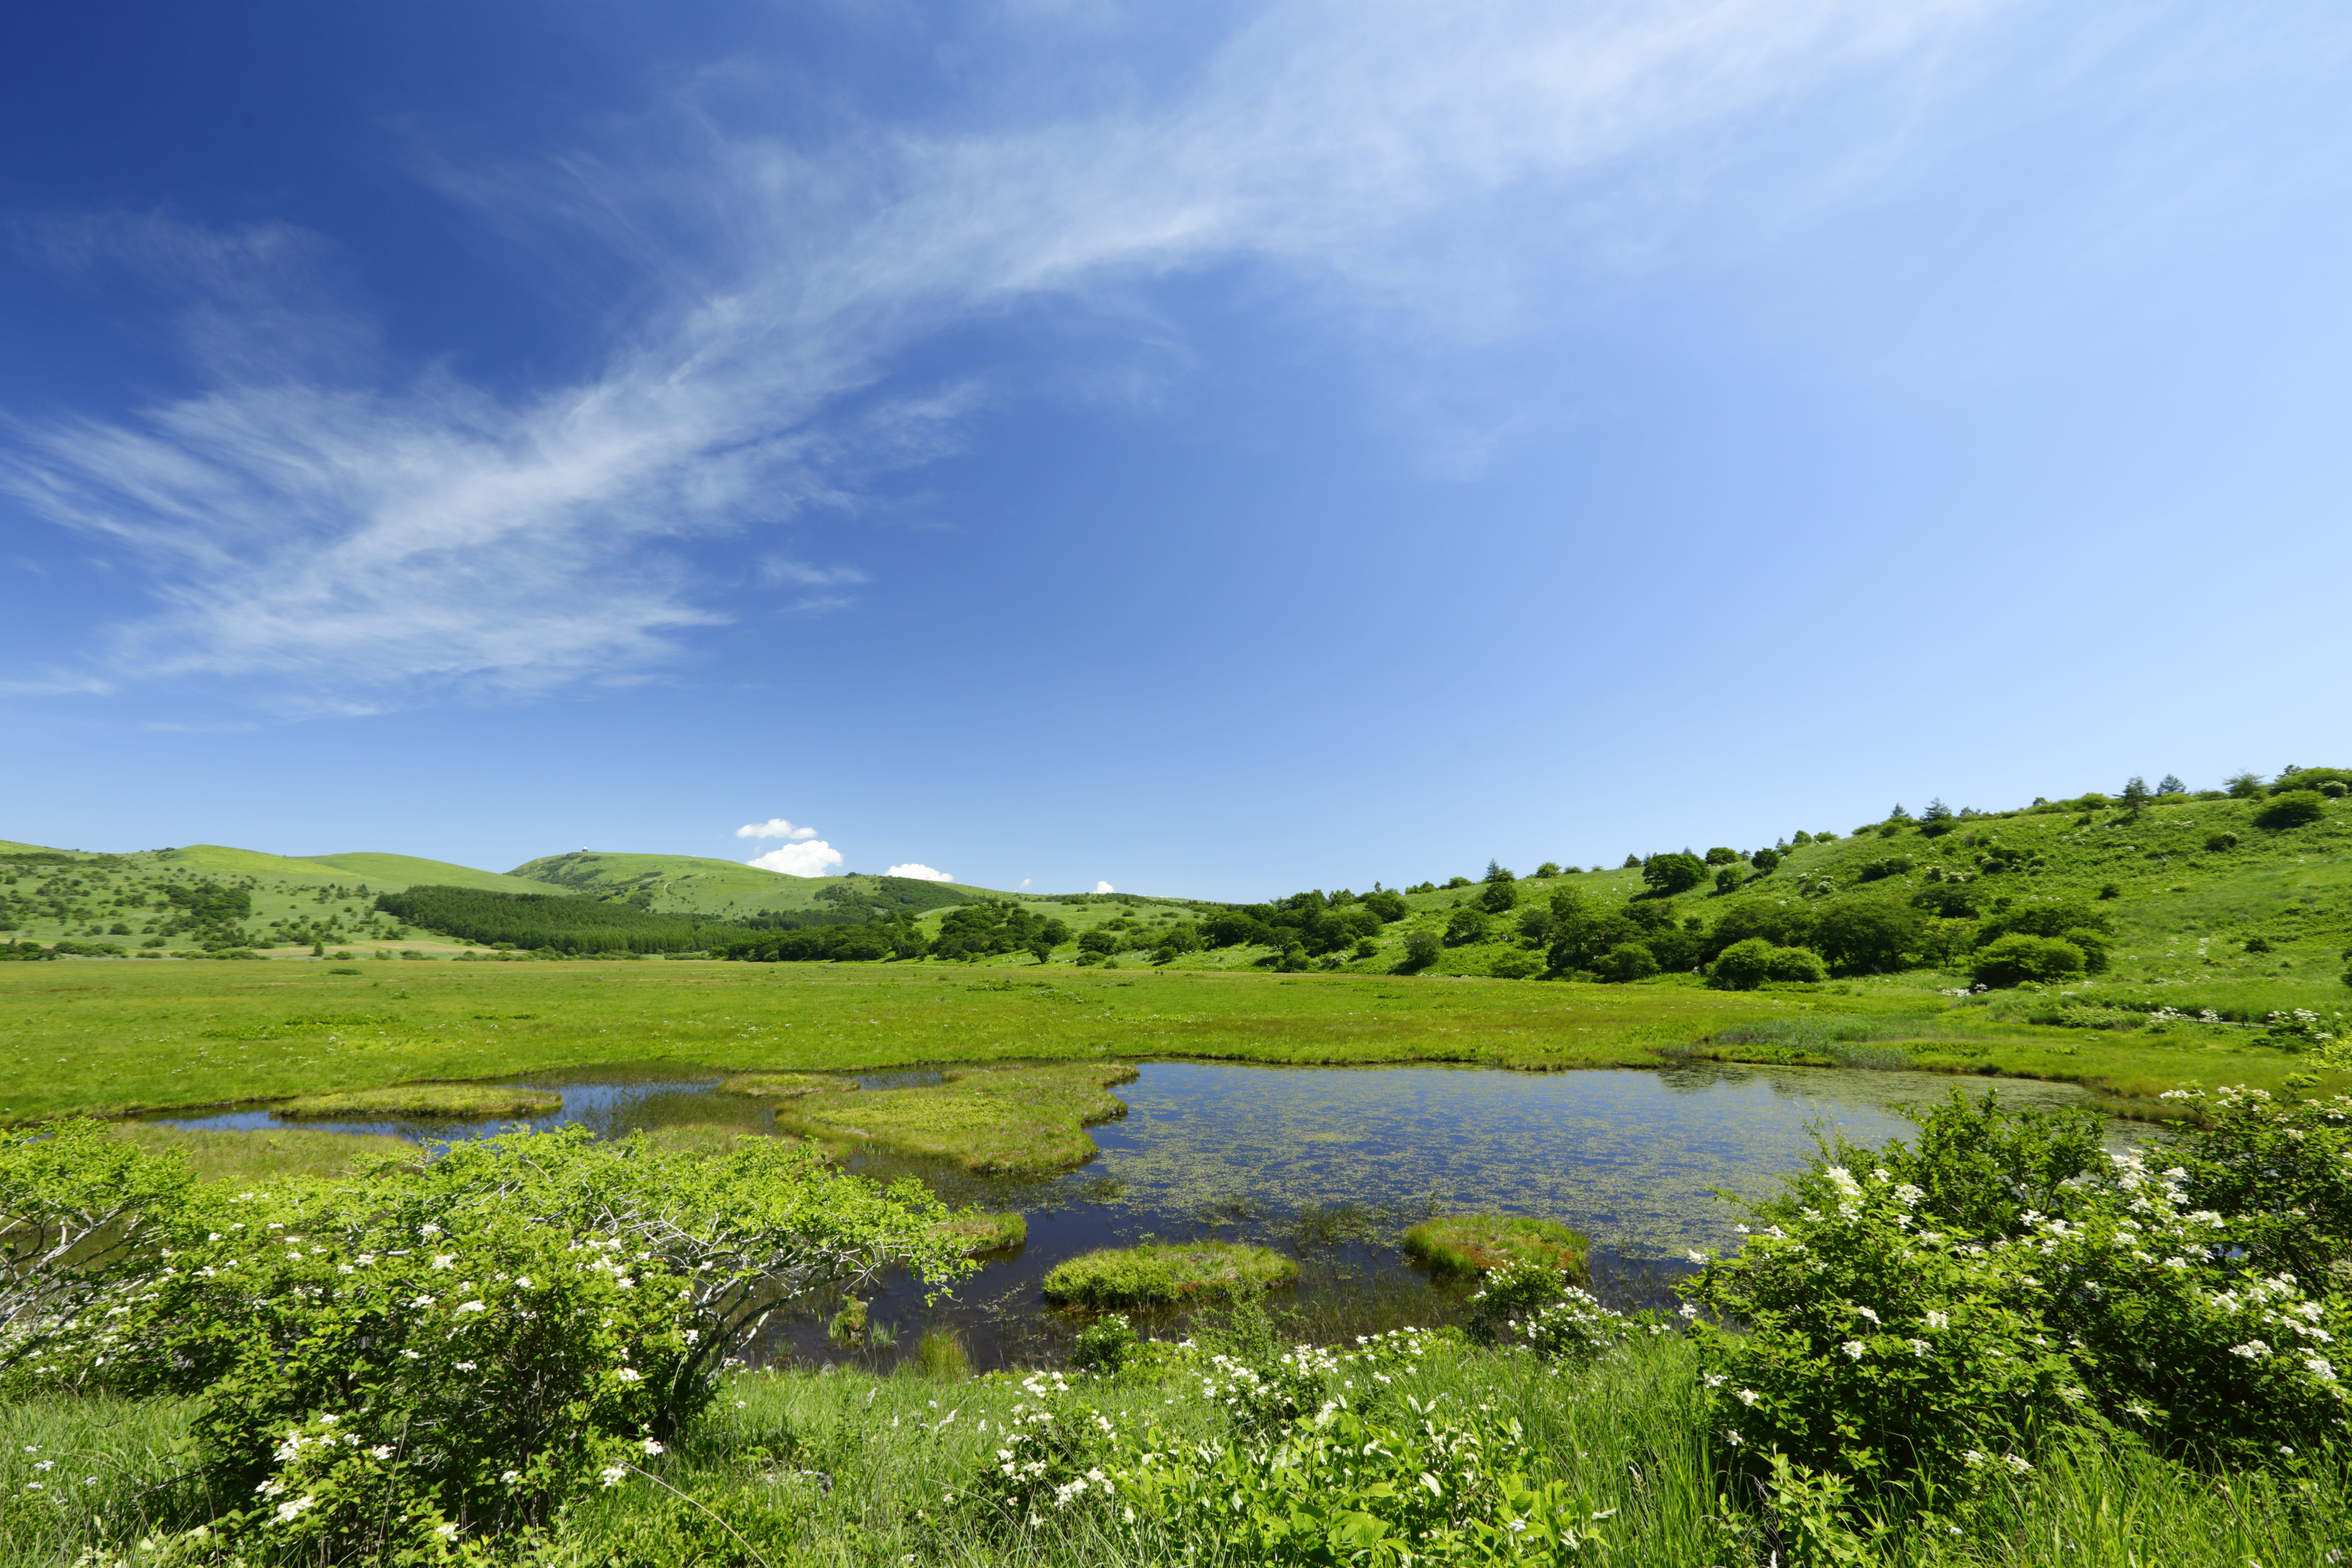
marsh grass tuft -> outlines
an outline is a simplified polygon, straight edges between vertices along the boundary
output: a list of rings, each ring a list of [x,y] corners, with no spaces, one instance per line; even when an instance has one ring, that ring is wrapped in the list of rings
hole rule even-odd
[[[921,1375],[941,1381],[961,1381],[971,1375],[971,1362],[970,1353],[960,1333],[951,1329],[926,1328],[917,1343],[913,1358],[915,1365]]]
[[[1265,1246],[1241,1242],[1204,1241],[1183,1244],[1152,1243],[1091,1252],[1067,1260],[1048,1272],[1042,1287],[1046,1300],[1057,1306],[1094,1308],[1150,1308],[1252,1299],[1265,1290],[1295,1280],[1299,1270],[1295,1261]]]
[[[778,1107],[778,1125],[829,1143],[950,1160],[974,1173],[1030,1173],[1075,1167],[1097,1152],[1085,1127],[1123,1115],[1127,1107],[1108,1088],[1136,1077],[1133,1066],[1097,1062],[1031,1067],[951,1069],[940,1083],[856,1092],[811,1094]]]
[[[413,1160],[421,1156],[418,1146],[396,1136],[292,1129],[192,1130],[160,1123],[130,1121],[111,1124],[110,1134],[152,1153],[175,1152],[183,1156],[200,1181],[249,1184],[283,1177],[333,1177],[346,1174],[382,1160]]]
[[[1019,1248],[1026,1243],[1028,1227],[1026,1216],[1019,1212],[989,1213],[968,1209],[941,1223],[938,1229],[961,1241],[966,1257],[976,1257]]]
[[[1588,1279],[1589,1239],[1560,1222],[1531,1217],[1481,1215],[1440,1215],[1407,1230],[1402,1246],[1407,1256],[1437,1276],[1459,1278],[1478,1275],[1514,1262],[1531,1262],[1557,1269],[1580,1285]]]
[[[840,1093],[856,1090],[857,1080],[845,1076],[791,1072],[734,1075],[723,1079],[718,1087],[720,1093],[781,1100],[792,1100],[817,1093]]]
[[[272,1105],[272,1115],[288,1119],[321,1119],[352,1117],[407,1117],[442,1119],[479,1119],[548,1115],[562,1109],[561,1094],[510,1086],[460,1083],[425,1083],[306,1095]]]

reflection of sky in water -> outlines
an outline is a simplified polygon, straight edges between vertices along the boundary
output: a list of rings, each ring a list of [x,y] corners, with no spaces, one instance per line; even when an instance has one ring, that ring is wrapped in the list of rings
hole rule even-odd
[[[1910,1131],[1897,1108],[1995,1087],[2011,1103],[2080,1104],[2084,1094],[2074,1086],[1847,1069],[1709,1066],[1672,1070],[1604,1069],[1544,1074],[1437,1067],[1323,1068],[1172,1061],[1141,1064],[1138,1079],[1114,1090],[1130,1108],[1126,1118],[1093,1129],[1102,1154],[1063,1178],[974,1179],[898,1161],[875,1161],[877,1175],[909,1170],[933,1178],[953,1202],[1031,1211],[1108,1207],[1087,1230],[1182,1235],[1204,1211],[1245,1211],[1272,1225],[1314,1205],[1406,1205],[1433,1195],[1447,1210],[1488,1209],[1559,1217],[1627,1255],[1678,1256],[1685,1247],[1728,1246],[1736,1213],[1717,1193],[1764,1195],[1812,1152],[1811,1124],[1833,1124],[1857,1142],[1873,1143]],[[591,1083],[523,1079],[562,1094],[563,1109],[528,1126],[583,1125],[603,1137],[663,1125],[729,1126],[761,1132],[773,1124],[767,1101],[715,1092],[716,1080],[611,1076]],[[283,1121],[254,1107],[208,1115],[158,1118],[188,1128],[303,1127],[440,1141],[486,1136],[514,1121]],[[863,1093],[940,1081],[935,1069],[862,1075]]]
[[[1492,1210],[1561,1218],[1595,1239],[1596,1289],[1612,1300],[1612,1269],[1683,1271],[1685,1247],[1729,1248],[1738,1211],[1718,1192],[1761,1197],[1813,1152],[1812,1124],[1833,1125],[1858,1143],[1910,1135],[1900,1109],[1994,1088],[2010,1103],[2076,1105],[2085,1095],[2072,1086],[1911,1073],[1713,1065],[1672,1070],[1606,1069],[1543,1074],[1436,1067],[1339,1068],[1159,1061],[1113,1091],[1130,1107],[1127,1117],[1092,1129],[1102,1153],[1081,1169],[1054,1177],[974,1177],[926,1162],[857,1156],[849,1164],[873,1176],[922,1175],[953,1205],[1026,1211],[1031,1240],[1015,1258],[995,1259],[949,1304],[926,1309],[904,1279],[881,1289],[876,1310],[894,1321],[955,1322],[984,1364],[1003,1364],[1037,1323],[1038,1283],[1054,1263],[1095,1247],[1202,1232],[1282,1241],[1299,1209],[1340,1204],[1394,1213],[1433,1196],[1444,1210]],[[718,1126],[761,1133],[774,1125],[768,1100],[715,1092],[718,1079],[600,1074],[596,1081],[517,1080],[562,1093],[563,1109],[527,1126],[581,1125],[606,1137],[659,1126]],[[154,1118],[184,1127],[215,1129],[302,1128],[393,1134],[427,1142],[487,1136],[516,1122],[280,1121],[261,1107]],[[821,1323],[776,1324],[762,1353],[826,1358]],[[862,1074],[861,1093],[940,1081],[936,1070]],[[1354,1246],[1346,1256],[1380,1274],[1402,1272],[1392,1249]],[[1626,1305],[1651,1287],[1633,1275]],[[2114,1124],[2119,1139],[2147,1132]]]
[[[1080,1176],[1118,1180],[1127,1205],[1165,1215],[1240,1199],[1278,1214],[1317,1204],[1406,1203],[1433,1194],[1447,1210],[1490,1209],[1557,1217],[1630,1254],[1728,1245],[1736,1215],[1717,1190],[1763,1196],[1813,1151],[1809,1123],[1832,1123],[1856,1142],[1874,1143],[1912,1130],[1895,1108],[1994,1087],[1984,1080],[1838,1069],[1722,1068],[1659,1071],[1608,1068],[1540,1075],[1439,1068],[1308,1069],[1166,1061],[1144,1066],[1139,1079],[1114,1091],[1131,1107],[1128,1118],[1093,1130],[1104,1152]],[[2075,1087],[2005,1080],[1997,1086],[2010,1102],[2071,1105],[2085,1098]]]

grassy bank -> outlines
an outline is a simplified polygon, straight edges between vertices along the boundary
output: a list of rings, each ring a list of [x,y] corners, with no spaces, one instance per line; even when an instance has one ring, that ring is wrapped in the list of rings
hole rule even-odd
[[[2246,1026],[2166,1021],[2124,1032],[2032,1023],[2032,997],[1965,1005],[1936,994],[1937,976],[1913,974],[1810,992],[1726,993],[1681,983],[1620,985],[1245,972],[1051,970],[1013,984],[947,964],[753,965],[677,962],[455,965],[365,962],[350,976],[313,965],[155,963],[92,960],[0,967],[0,1120],[208,1104],[400,1084],[620,1068],[772,1074],[930,1064],[1190,1057],[1290,1064],[1454,1062],[1536,1069],[1654,1065],[1693,1054],[1756,1060],[1829,1060],[1864,1047],[1877,1063],[2084,1082],[2136,1096],[2189,1081],[2274,1087],[2309,1062],[2266,1046]]]
[[[788,1372],[738,1376],[709,1417],[617,1486],[595,1492],[561,1525],[545,1561],[563,1564],[856,1567],[898,1563],[1163,1564],[1203,1546],[1080,1509],[1033,1531],[992,1531],[954,1506],[993,1458],[1014,1407],[1037,1403],[1012,1374],[973,1378]],[[1489,1403],[1516,1415],[1542,1479],[1567,1482],[1601,1549],[1591,1560],[1636,1564],[1734,1563],[1719,1518],[1739,1518],[1707,1456],[1690,1350],[1672,1338],[1641,1342],[1590,1371],[1556,1373],[1535,1360],[1465,1350],[1433,1356],[1400,1379],[1400,1392],[1457,1411]],[[2352,1529],[2347,1476],[2322,1467],[2300,1478],[2240,1473],[2220,1479],[2137,1451],[2083,1449],[2043,1453],[2033,1474],[2005,1480],[1959,1540],[1939,1523],[1906,1528],[1868,1560],[1885,1564],[2164,1564],[2170,1568],[2325,1568]],[[121,1551],[144,1535],[200,1521],[207,1500],[173,1483],[190,1412],[176,1401],[25,1399],[0,1407],[0,1565],[63,1568],[89,1549]],[[1077,1383],[1076,1395],[1125,1432],[1151,1432],[1163,1448],[1220,1440],[1228,1421],[1187,1376],[1132,1373]]]

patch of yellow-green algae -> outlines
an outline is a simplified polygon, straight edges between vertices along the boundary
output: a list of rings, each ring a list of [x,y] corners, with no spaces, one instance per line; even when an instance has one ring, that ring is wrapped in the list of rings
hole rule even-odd
[[[1299,1271],[1295,1260],[1265,1246],[1238,1242],[1205,1241],[1181,1244],[1151,1243],[1095,1251],[1066,1260],[1047,1273],[1042,1288],[1046,1300],[1055,1305],[1095,1308],[1158,1307],[1229,1300],[1294,1280]]]
[[[947,1160],[974,1173],[1030,1173],[1067,1168],[1082,1163],[1097,1151],[1085,1127],[1123,1115],[1126,1107],[1108,1088],[1134,1079],[1136,1069],[1123,1062],[950,1069],[940,1084],[873,1090],[811,1094],[778,1105],[776,1126],[831,1143]]]
[[[507,1086],[464,1083],[427,1083],[329,1092],[298,1097],[271,1106],[273,1115],[292,1120],[379,1116],[453,1119],[540,1116],[562,1110],[562,1096],[554,1092]]]
[[[1559,1269],[1580,1283],[1587,1277],[1588,1239],[1564,1224],[1540,1218],[1480,1214],[1441,1215],[1409,1228],[1402,1238],[1405,1255],[1441,1276],[1473,1277],[1513,1262],[1534,1262]]]
[[[966,1256],[978,1257],[995,1252],[1010,1250],[1024,1246],[1027,1237],[1027,1217],[1018,1211],[992,1213],[971,1209],[958,1213],[934,1228],[960,1242]]]

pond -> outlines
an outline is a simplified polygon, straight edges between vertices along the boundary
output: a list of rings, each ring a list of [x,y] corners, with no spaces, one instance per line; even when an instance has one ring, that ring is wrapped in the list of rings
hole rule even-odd
[[[886,1281],[872,1313],[899,1327],[901,1354],[921,1323],[956,1328],[982,1366],[1017,1357],[1059,1331],[1038,1304],[1038,1282],[1055,1263],[1097,1247],[1213,1235],[1286,1244],[1312,1262],[1300,1293],[1339,1289],[1428,1292],[1393,1250],[1396,1232],[1431,1211],[1486,1210],[1559,1218],[1593,1238],[1596,1289],[1620,1306],[1663,1302],[1688,1249],[1727,1250],[1738,1213],[1724,1194],[1760,1197],[1811,1154],[1816,1125],[1868,1144],[1910,1131],[1901,1109],[1991,1088],[2011,1104],[2080,1105],[2087,1097],[2074,1086],[1855,1069],[1716,1066],[1534,1074],[1444,1066],[1326,1069],[1170,1060],[1141,1064],[1138,1079],[1116,1089],[1129,1114],[1091,1130],[1101,1153],[1077,1170],[1049,1177],[977,1177],[924,1163],[861,1155],[850,1163],[875,1175],[919,1174],[951,1202],[1026,1214],[1030,1240],[1016,1255],[996,1257],[947,1304],[927,1309],[906,1280]],[[603,1137],[669,1125],[772,1129],[767,1102],[718,1093],[711,1079],[516,1079],[562,1094],[562,1109],[530,1124],[586,1126]],[[482,1136],[511,1124],[392,1121],[303,1121],[301,1125],[437,1141]],[[780,1326],[766,1353],[827,1360],[821,1324]],[[191,1128],[285,1126],[261,1107],[155,1119]],[[938,1079],[921,1071],[868,1074],[864,1089],[881,1089]],[[2118,1123],[2119,1141],[2146,1135]]]

